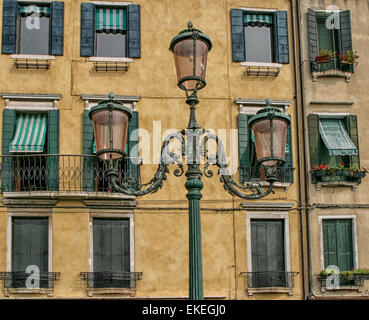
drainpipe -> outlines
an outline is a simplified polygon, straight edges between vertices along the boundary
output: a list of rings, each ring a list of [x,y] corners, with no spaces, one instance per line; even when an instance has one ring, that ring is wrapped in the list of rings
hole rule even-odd
[[[309,179],[309,171],[307,157],[308,159],[308,152],[307,148],[308,144],[308,139],[307,124],[305,100],[305,93],[304,89],[305,85],[303,50],[302,39],[302,32],[300,24],[302,20],[301,13],[300,0],[296,0],[296,6],[298,18],[297,30],[299,37],[300,68],[301,101],[302,124],[303,138],[303,154],[304,162],[305,184],[305,201],[304,208],[305,206],[307,240],[308,260],[307,258],[308,278],[308,293],[307,300],[312,296],[312,282],[313,280],[312,273],[311,241],[310,224],[310,202]]]
[[[300,34],[296,32],[296,10],[295,0],[291,0],[291,4],[293,32],[293,44],[295,77],[295,98],[296,104],[297,138],[299,169],[299,208],[300,226],[301,230],[300,234],[301,238],[300,237],[301,249],[300,247],[301,255],[302,284],[303,292],[302,292],[304,301],[306,298],[306,293],[305,260],[305,240],[304,215],[304,211],[305,205],[303,205],[304,200],[303,191],[303,187],[302,182],[304,173],[303,168],[302,150],[300,142],[301,137],[299,127],[300,123],[304,121],[303,118],[301,122],[300,105],[300,89],[298,77],[297,73],[299,69],[298,66],[298,60],[296,34],[297,33],[300,39]],[[299,18],[297,22],[301,21]]]

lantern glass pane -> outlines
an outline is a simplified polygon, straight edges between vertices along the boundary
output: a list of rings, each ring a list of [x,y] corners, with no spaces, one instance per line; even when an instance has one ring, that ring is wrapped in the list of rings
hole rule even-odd
[[[96,143],[96,151],[107,149],[111,149],[110,143],[109,114],[109,110],[103,110],[93,114],[94,131]],[[128,125],[129,119],[127,114],[121,111],[117,110],[112,110],[112,125],[113,143],[112,148],[115,149],[125,151],[126,147],[127,139]],[[118,153],[105,153],[101,155],[100,154],[100,158],[106,160],[110,159],[111,154],[113,159],[117,159],[122,157],[122,155]]]
[[[205,79],[208,48],[207,44],[200,40],[186,39],[177,43],[174,47],[174,56],[177,75],[177,79],[179,80],[185,77],[191,77],[196,76]],[[184,87],[192,91],[197,85],[197,80],[189,80],[184,82],[183,83]],[[194,42],[196,42],[196,60],[195,62],[194,55]]]
[[[277,157],[285,160],[286,141],[287,133],[287,123],[281,120],[277,119],[273,119],[273,152],[272,154],[271,142],[270,129],[270,125],[271,121],[267,119],[255,123],[252,128],[254,133],[255,140],[255,144],[256,152],[258,160],[268,157]],[[263,162],[264,165],[272,166],[277,164],[277,161],[273,160]]]

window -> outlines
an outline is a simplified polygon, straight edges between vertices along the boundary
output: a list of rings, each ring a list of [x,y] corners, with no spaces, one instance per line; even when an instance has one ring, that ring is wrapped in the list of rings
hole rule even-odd
[[[238,118],[239,148],[241,182],[260,181],[265,181],[264,170],[257,167],[257,160],[254,139],[252,130],[248,127],[248,122],[252,115],[252,114],[239,113]],[[277,178],[279,182],[283,182],[292,183],[294,178],[294,173],[293,162],[291,129],[291,125],[290,125],[287,132],[286,151],[285,157],[286,161],[284,167],[277,168]]]
[[[27,288],[26,281],[29,275],[25,273],[28,266],[38,266],[41,275],[40,282],[40,288],[49,288],[49,280],[43,280],[42,273],[46,273],[49,271],[48,260],[48,218],[16,218],[14,217],[12,221],[12,281],[11,288]]]
[[[252,271],[252,285],[250,282],[248,286],[254,288],[271,287],[287,287],[284,242],[285,244],[284,233],[284,220],[251,220],[251,237]]]
[[[128,277],[124,277],[124,274],[130,272],[130,242],[129,219],[102,219],[94,218],[93,223],[93,267],[94,275],[93,288],[131,288],[131,283]]]
[[[352,115],[342,116],[310,114],[308,117],[309,128],[310,154],[313,182],[314,183],[322,181],[351,181],[360,182],[360,178],[355,175],[345,175],[344,172],[336,172],[332,175],[328,169],[326,172],[314,171],[318,166],[326,166],[335,170],[335,168],[360,169],[359,144],[358,138],[357,115]]]
[[[348,72],[353,72],[353,65],[342,63],[339,58],[339,54],[348,50],[353,50],[352,45],[350,10],[341,11],[337,13],[308,9],[308,31],[309,51],[312,71],[319,71],[338,70]],[[321,50],[328,50],[332,51],[333,55],[328,62],[317,63],[317,58]]]
[[[239,9],[231,9],[232,42],[233,61],[261,62],[273,63],[289,63],[288,25],[287,16],[287,11],[262,12],[250,11]]]
[[[101,6],[90,3],[82,3],[81,8],[81,56],[112,57],[119,57],[140,58],[140,5],[131,5],[119,6],[118,4],[114,6]]]
[[[40,191],[44,190],[51,191],[58,190],[59,186],[59,110],[50,110],[42,112],[28,112],[24,110],[4,109],[3,114],[2,171],[1,169],[2,192],[31,191]]]
[[[4,0],[3,7],[3,24],[2,47],[2,54],[9,54],[47,55],[63,55],[64,26],[64,3],[55,1],[48,4],[25,3],[12,0]]]
[[[354,269],[354,253],[353,228],[352,219],[323,219],[322,223],[323,231],[324,259],[324,269],[333,266],[338,267],[339,271],[350,271]],[[340,279],[340,285],[348,285],[353,283],[355,281],[349,280],[344,280]]]

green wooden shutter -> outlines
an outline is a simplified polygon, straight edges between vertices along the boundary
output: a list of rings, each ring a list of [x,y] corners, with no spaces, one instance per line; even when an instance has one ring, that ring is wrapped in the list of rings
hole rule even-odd
[[[129,232],[129,219],[94,219],[93,236],[94,256],[93,258],[94,272],[130,272],[130,245],[129,241],[130,237]],[[95,282],[94,287],[126,287],[130,285],[130,282],[125,280],[110,280],[107,278],[103,278]]]
[[[252,272],[257,273],[253,275],[254,281],[253,285],[256,287],[261,287],[270,286],[270,279],[276,276],[273,272],[285,272],[284,237],[284,220],[251,220],[251,236]],[[283,281],[283,277],[281,277],[282,281],[277,285],[281,286],[285,286],[285,281]]]
[[[132,112],[132,118],[129,123],[128,130],[128,156],[134,158],[127,160],[127,177],[134,179],[136,185],[135,187],[137,190],[140,180],[140,165],[136,163],[138,161],[137,157],[139,156],[139,148],[138,144],[139,140],[139,134],[138,130],[139,126],[139,115],[137,111]]]
[[[51,13],[50,20],[50,39],[49,44],[50,46],[49,51],[51,55],[63,55],[64,39],[64,2],[59,2],[55,1],[50,4]]]
[[[141,58],[141,50],[140,19],[140,4],[132,4],[127,6],[128,32],[127,31],[128,39],[128,57],[135,58]]]
[[[319,130],[319,119],[318,115],[313,114],[309,114],[311,115],[308,115],[309,137],[310,149],[310,168],[314,168],[315,165],[319,165],[320,163],[320,148],[321,140]],[[317,183],[316,182],[315,176],[312,176],[313,182],[313,183]]]
[[[233,62],[239,62],[246,61],[245,45],[244,26],[244,14],[243,10],[239,9],[231,9],[231,26],[232,44]]]
[[[307,18],[308,36],[309,50],[309,54],[311,65],[312,71],[316,71],[318,70],[318,66],[315,62],[316,58],[318,54],[318,35],[317,22],[316,11],[312,9],[308,8]]]
[[[290,124],[287,129],[286,150],[285,158],[286,162],[284,167],[287,168],[293,168],[293,152],[292,133],[292,125]],[[288,182],[293,183],[294,181],[294,170],[290,170],[284,175],[285,181],[282,182]]]
[[[352,39],[351,21],[350,10],[344,10],[346,11],[341,11],[339,14],[340,19],[339,40],[339,51],[341,52],[345,52],[348,50],[353,50]],[[354,73],[354,70],[353,65],[350,65],[350,71]]]
[[[2,149],[2,155],[12,155],[9,151],[9,146],[15,134],[16,126],[16,111],[11,109],[3,109],[3,126]],[[1,188],[3,192],[9,192],[14,191],[14,161],[12,157],[3,157],[1,167],[1,180],[2,188]]]
[[[81,3],[81,27],[80,50],[80,56],[94,56],[95,34],[95,5],[92,3]]]
[[[329,266],[333,265],[338,267],[340,271],[349,271],[354,268],[353,253],[352,221],[351,219],[324,219],[323,222],[323,230],[324,252],[324,265],[326,269]]]
[[[289,51],[288,28],[288,20],[287,11],[277,11],[274,15],[273,23],[274,29],[274,44],[275,62],[279,63],[288,64],[289,62]]]
[[[14,272],[25,271],[28,266],[35,265],[39,268],[40,272],[48,272],[48,218],[13,218],[12,245],[12,271]],[[25,287],[25,278],[12,283],[12,287]],[[47,286],[47,283],[40,282],[40,286]]]
[[[356,147],[358,151],[358,155],[350,156],[350,165],[356,167],[360,168],[360,159],[359,138],[358,133],[357,116],[355,115],[350,115],[345,117],[344,122],[348,133],[350,137],[350,138]]]
[[[47,151],[49,155],[55,155],[53,156],[48,156],[47,162],[48,186],[48,191],[57,191],[59,188],[59,127],[59,110],[49,110],[48,113],[47,136],[48,136],[47,141]]]
[[[16,35],[18,11],[18,5],[17,1],[13,0],[3,0],[3,13],[2,36],[2,54],[12,54],[16,53]]]
[[[83,113],[83,155],[93,155],[93,149],[94,135],[92,122],[89,117],[89,110],[84,110]],[[94,191],[94,159],[91,157],[83,157],[83,191]]]
[[[242,183],[251,180],[250,163],[250,154],[249,141],[250,137],[249,135],[248,118],[248,114],[238,114],[238,140],[239,146],[240,168],[240,180]]]

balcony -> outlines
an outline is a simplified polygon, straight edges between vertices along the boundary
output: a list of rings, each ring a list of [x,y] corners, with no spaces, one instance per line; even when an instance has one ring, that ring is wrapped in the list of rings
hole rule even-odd
[[[4,284],[4,292],[7,297],[11,293],[46,293],[51,297],[54,289],[55,281],[59,280],[60,276],[60,272],[40,272],[38,276],[37,275],[33,276],[33,280],[30,281],[29,279],[33,274],[21,271],[19,272],[0,272],[0,280],[2,280]]]
[[[34,154],[30,155],[6,155],[0,156],[0,170],[1,182],[0,191],[3,193],[36,192],[40,193],[49,191],[56,192],[99,192],[112,193],[113,191],[110,187],[106,175],[107,167],[102,160],[93,155],[65,155]],[[127,167],[137,166],[131,163],[131,158],[127,158],[123,160],[118,160],[119,182],[123,184],[127,183],[135,189],[139,183],[139,174],[135,171],[135,177],[128,173]]]
[[[329,59],[329,61],[325,63],[318,63],[315,61],[311,61],[311,66],[313,81],[316,82],[318,77],[342,77],[346,79],[346,82],[350,82],[351,77],[353,72],[353,64],[342,63],[340,60],[335,57]]]
[[[287,293],[291,296],[293,294],[294,282],[294,277],[299,273],[297,272],[273,271],[263,271],[259,272],[243,272],[239,275],[244,278],[245,284],[245,288],[247,288],[248,293],[251,297],[255,293]]]
[[[249,182],[256,181],[265,181],[265,177],[264,173],[263,168],[253,167],[241,167],[241,174],[243,174],[244,180],[245,181]],[[291,183],[293,180],[293,175],[295,168],[287,167],[278,167],[277,170],[277,181],[283,183]]]
[[[102,272],[81,272],[80,274],[81,280],[86,281],[87,287],[87,291],[89,296],[93,296],[93,294],[118,293],[123,294],[129,294],[130,296],[134,296],[136,291],[136,282],[142,279],[142,272],[115,272],[106,271]]]
[[[369,280],[369,274],[358,274],[347,272],[348,274],[343,273],[338,274],[336,280],[334,275],[328,276],[330,275],[323,275],[319,274],[314,277],[320,282],[321,290],[323,293],[327,291],[334,290],[356,290],[359,292],[361,292],[364,285],[364,280]]]

